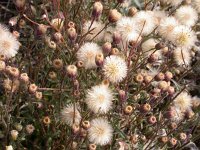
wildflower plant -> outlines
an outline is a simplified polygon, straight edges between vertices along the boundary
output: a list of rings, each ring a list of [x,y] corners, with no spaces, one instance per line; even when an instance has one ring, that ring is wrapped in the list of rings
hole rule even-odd
[[[136,149],[146,150],[155,149],[182,149],[193,146],[200,147],[200,118],[199,114],[200,108],[199,74],[200,48],[200,0],[106,0],[36,0],[32,1],[24,0],[14,0],[10,2],[0,2],[2,11],[0,27],[0,126],[0,138],[1,148],[6,150],[21,149],[70,149],[87,149],[92,150],[111,149],[127,150]]]

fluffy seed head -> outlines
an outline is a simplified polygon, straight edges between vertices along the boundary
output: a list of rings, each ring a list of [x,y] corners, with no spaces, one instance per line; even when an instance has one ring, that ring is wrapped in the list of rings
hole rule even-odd
[[[97,118],[91,121],[91,126],[89,130],[88,131],[89,141],[94,143],[98,145],[104,145],[108,144],[111,140],[112,139],[113,131],[112,127],[108,122],[106,119],[102,118]]]
[[[180,48],[176,48],[178,49],[175,49],[173,53],[174,59],[177,65],[182,66],[189,66],[191,63],[191,56],[189,50]]]
[[[176,19],[183,25],[190,26],[196,25],[195,24],[198,19],[198,14],[194,8],[188,5],[184,6],[182,6],[176,10],[175,15]]]
[[[86,43],[83,45],[81,47],[78,51],[77,54],[77,59],[80,61],[82,61],[85,68],[88,69],[96,68],[97,66],[95,62],[95,58],[97,54],[102,53],[101,47],[100,47],[95,43],[88,43],[90,42]]]
[[[98,85],[93,87],[89,90],[88,91],[86,97],[86,103],[89,109],[93,111],[95,113],[107,113],[112,107],[113,94],[111,90],[110,90],[108,86],[101,84],[102,85]]]
[[[106,57],[103,68],[103,70],[105,78],[107,78],[110,82],[115,83],[121,82],[126,76],[127,74],[127,65],[125,61],[125,60],[120,57],[115,55],[111,55],[110,57]]]
[[[61,113],[61,117],[62,121],[66,123],[67,125],[72,126],[74,124],[79,124],[81,120],[81,116],[78,110],[78,106],[77,105],[69,104],[67,106],[62,109]]]

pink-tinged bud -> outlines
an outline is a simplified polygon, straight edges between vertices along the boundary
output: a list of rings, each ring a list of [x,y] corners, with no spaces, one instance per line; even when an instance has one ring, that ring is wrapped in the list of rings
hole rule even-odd
[[[153,80],[152,76],[147,75],[146,77],[145,75],[144,81],[147,85],[148,84]]]
[[[164,73],[160,72],[156,75],[155,79],[158,81],[164,80],[165,78],[165,77]]]
[[[32,134],[34,132],[35,128],[32,124],[30,124],[26,126],[26,131],[28,134]]]
[[[35,96],[37,100],[41,100],[42,98],[42,92],[37,92],[36,90]]]
[[[67,30],[68,36],[71,41],[75,41],[77,37],[77,33],[75,28],[72,27]]]
[[[152,116],[148,118],[148,123],[153,124],[155,124],[157,121],[155,116]]]
[[[11,132],[11,136],[14,141],[17,140],[19,132],[16,130],[12,130]]]
[[[104,43],[104,45],[102,47],[102,49],[105,54],[109,54],[111,52],[112,46],[110,42],[108,42]]]
[[[119,44],[121,42],[122,38],[119,32],[114,32],[113,35],[113,41],[115,44]]]
[[[102,14],[103,8],[103,4],[102,6],[101,2],[95,2],[93,6],[92,16],[95,18],[100,18],[98,17]]]
[[[139,83],[142,83],[144,80],[144,76],[143,78],[142,74],[137,74],[135,78],[135,81]]]
[[[32,94],[34,94],[37,90],[38,87],[34,84],[30,84],[29,88],[29,92]]]
[[[74,65],[70,65],[66,67],[66,71],[68,75],[69,76],[73,78],[77,76],[77,67]]]
[[[173,74],[171,72],[167,71],[165,74],[165,77],[167,81],[169,81],[173,78]]]
[[[172,146],[175,146],[177,144],[177,140],[175,138],[171,138],[169,142],[171,143],[168,143]]]
[[[25,83],[29,83],[29,78],[27,74],[28,73],[24,73],[20,74],[20,80]]]
[[[40,35],[44,35],[47,31],[48,27],[47,26],[43,24],[39,24],[39,26],[37,28],[37,34]]]
[[[173,95],[175,92],[175,88],[171,86],[169,86],[167,90],[167,91],[169,95]]]
[[[167,136],[163,136],[159,138],[158,141],[163,144],[166,144],[168,141],[169,140]]]
[[[95,58],[95,62],[97,66],[101,67],[103,65],[104,61],[104,57],[102,53],[100,53],[96,55]]]
[[[0,71],[4,71],[6,67],[6,66],[5,62],[0,60]]]
[[[73,124],[72,126],[72,130],[74,134],[77,134],[80,130],[80,126],[76,124]]]
[[[111,9],[113,10],[110,10],[108,19],[111,23],[115,23],[116,22],[120,19],[121,19],[122,16],[121,13],[120,13],[115,9]]]
[[[53,36],[55,40],[57,43],[62,43],[64,40],[62,34],[60,32],[56,32],[56,34],[55,32]]]
[[[131,17],[133,17],[137,12],[138,11],[136,7],[131,7],[130,9],[129,7],[128,15]]]
[[[82,61],[78,61],[77,63],[77,67],[80,68],[81,68],[85,65],[84,64]]]
[[[150,55],[148,59],[148,62],[151,63],[156,62],[158,59],[158,55],[155,53],[154,53]]]
[[[119,90],[119,98],[121,102],[127,101],[126,100],[126,92],[123,90]]]

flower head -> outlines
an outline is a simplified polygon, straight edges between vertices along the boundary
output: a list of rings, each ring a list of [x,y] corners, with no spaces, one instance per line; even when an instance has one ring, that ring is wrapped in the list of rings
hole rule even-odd
[[[125,61],[125,60],[120,57],[115,55],[110,55],[112,56],[106,57],[103,68],[105,78],[107,78],[110,82],[115,83],[121,82],[126,76],[127,74],[127,65]]]
[[[173,102],[174,102],[174,106],[179,109],[183,112],[184,112],[189,109],[191,108],[192,104],[191,96],[186,92],[183,92],[177,96]]]
[[[198,18],[198,14],[194,8],[188,5],[184,6],[182,6],[176,10],[175,15],[176,18],[182,25],[191,26],[195,25],[196,21],[197,23]]]
[[[92,43],[88,42],[84,44],[84,46],[83,44],[79,50],[78,49],[77,56],[78,60],[83,62],[85,68],[87,69],[96,68],[97,66],[95,62],[95,58],[97,54],[102,53],[102,51],[100,47],[95,43]]]
[[[87,95],[86,96],[86,102],[90,110],[91,110],[95,113],[106,113],[110,110],[112,106],[113,94],[111,90],[110,90],[108,86],[101,84],[103,85],[98,85],[93,87],[89,90],[88,91]]]
[[[72,126],[74,124],[79,124],[81,120],[81,116],[78,110],[78,106],[77,105],[69,104],[65,107],[64,107],[62,111],[61,112],[61,117],[62,121],[69,125],[70,126]]]
[[[191,56],[189,50],[180,48],[176,48],[178,49],[175,49],[173,53],[174,57],[174,59],[177,65],[181,66],[185,65],[186,66],[190,65],[191,61]]]
[[[113,134],[113,130],[111,125],[110,125],[106,119],[101,118],[97,118],[91,121],[91,126],[88,131],[89,137],[89,141],[94,143],[98,145],[104,145],[108,144],[111,140]]]

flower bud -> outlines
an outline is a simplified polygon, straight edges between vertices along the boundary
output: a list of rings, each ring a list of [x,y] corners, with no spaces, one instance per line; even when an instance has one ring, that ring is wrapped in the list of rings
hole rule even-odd
[[[95,2],[93,6],[92,16],[95,18],[100,18],[98,17],[102,14],[103,8],[103,4],[102,6],[101,2]]]
[[[64,40],[62,34],[59,32],[54,33],[54,37],[53,35],[54,40],[58,43],[62,43]]]
[[[167,81],[169,81],[173,78],[173,74],[171,72],[167,71],[165,74],[165,77]]]
[[[188,119],[190,119],[196,114],[191,110],[187,110],[185,113],[185,117]]]
[[[83,121],[82,123],[82,127],[86,130],[90,128],[90,122],[88,121]]]
[[[11,132],[11,136],[14,141],[17,140],[18,134],[19,134],[17,130],[12,130]]]
[[[133,112],[133,107],[129,105],[127,106],[126,106],[124,110],[125,114],[129,115],[130,114]]]
[[[67,30],[67,31],[69,39],[72,41],[75,41],[77,37],[77,33],[75,28],[71,27]]]
[[[15,26],[17,24],[18,18],[17,16],[10,18],[9,23],[10,26]]]
[[[169,50],[169,48],[168,47],[164,47],[163,49],[162,47],[162,54],[164,55],[168,54]]]
[[[6,67],[6,66],[5,62],[0,60],[0,71],[4,71]]]
[[[96,145],[94,144],[89,144],[89,150],[96,150]]]
[[[168,137],[167,136],[163,136],[159,138],[158,141],[163,144],[166,144],[168,141]]]
[[[48,27],[47,26],[43,24],[39,24],[38,28],[37,26],[37,31],[38,35],[44,35],[47,31]]]
[[[101,67],[102,66],[104,61],[104,57],[102,53],[100,53],[96,55],[95,58],[95,62],[97,66]]]
[[[24,19],[20,19],[18,24],[19,28],[22,28],[26,25],[26,21]]]
[[[86,137],[87,135],[87,130],[86,130],[83,128],[81,128],[80,131],[80,136],[82,137]]]
[[[158,55],[155,53],[154,53],[150,55],[148,59],[148,62],[151,63],[156,62],[158,59]]]
[[[75,26],[74,22],[70,21],[67,25],[68,28],[75,28]]]
[[[185,133],[181,133],[179,134],[179,138],[181,141],[185,141],[187,139],[187,135]]]
[[[60,59],[54,59],[53,62],[53,67],[56,69],[61,69],[63,66],[63,61]]]
[[[14,125],[17,131],[21,131],[23,128],[23,126],[21,124],[17,123]]]
[[[32,94],[34,94],[37,90],[38,87],[34,84],[30,84],[29,88],[29,92]]]
[[[19,9],[21,9],[25,6],[26,0],[16,0],[15,3],[16,7]]]
[[[19,77],[19,75],[20,73],[18,68],[12,67],[11,67],[10,71],[10,75],[15,78]]]
[[[26,131],[28,134],[32,134],[34,132],[35,128],[32,124],[30,124],[26,126]]]
[[[140,108],[141,112],[145,113],[150,111],[151,109],[151,108],[150,104],[144,104],[143,106],[142,104]]]
[[[156,75],[155,79],[159,81],[166,79],[165,78],[165,77],[164,73],[160,72]]]
[[[162,91],[166,91],[167,90],[169,86],[167,82],[165,81],[159,81],[158,85],[158,89],[159,87]]]
[[[36,91],[35,95],[36,99],[41,100],[42,98],[42,92],[38,92]]]
[[[57,78],[57,74],[53,71],[50,71],[52,72],[48,72],[50,73],[48,74],[50,79],[56,79]]]
[[[43,118],[43,122],[45,125],[49,125],[51,123],[51,119],[47,116]]]
[[[175,88],[171,86],[169,86],[167,90],[167,91],[169,95],[173,95],[175,92]]]
[[[75,124],[72,125],[72,130],[74,134],[77,134],[80,130],[80,129],[79,125]]]
[[[137,74],[135,78],[136,82],[141,83],[145,80],[144,79],[142,75],[143,74]]]
[[[84,65],[82,61],[78,61],[77,63],[77,67],[80,68],[82,68]]]
[[[130,139],[130,140],[132,144],[136,144],[138,141],[138,135],[135,134],[131,136]]]
[[[105,79],[102,81],[102,84],[108,87],[110,84],[109,80]]]
[[[170,123],[169,128],[173,130],[177,128],[177,124],[175,122],[171,122],[173,123]]]
[[[108,42],[104,43],[104,45],[102,47],[103,53],[108,54],[111,52],[112,46],[110,42]]]
[[[123,90],[119,90],[119,98],[121,102],[127,101],[126,100],[126,92]]]
[[[165,46],[166,45],[162,42],[160,42],[155,45],[155,49],[158,50],[163,49]]]
[[[122,17],[121,13],[119,13],[116,9],[112,9],[111,11],[110,9],[108,20],[112,23],[116,22]]]
[[[1,61],[5,61],[6,60],[6,56],[2,54],[0,54],[0,59]]]
[[[169,142],[171,143],[168,143],[172,146],[175,146],[177,144],[177,140],[175,138],[171,138]]]
[[[121,33],[119,33],[115,31],[113,34],[113,41],[115,44],[119,44],[121,42],[122,38],[120,34]]]
[[[153,124],[155,124],[157,121],[155,116],[150,116],[148,119],[148,123]]]
[[[133,17],[137,12],[138,11],[136,7],[131,7],[130,9],[129,7],[128,15],[131,17]]]
[[[56,45],[57,46],[55,42],[50,40],[50,41],[47,42],[47,43],[49,47],[49,48],[54,49],[56,49]]]
[[[77,73],[77,67],[74,65],[70,65],[66,67],[66,71],[69,76],[72,77],[76,77]]]
[[[147,75],[146,77],[145,75],[144,81],[147,85],[148,84],[153,80],[152,76]]]
[[[112,48],[111,53],[111,55],[115,55],[119,54],[119,50],[116,48]]]

